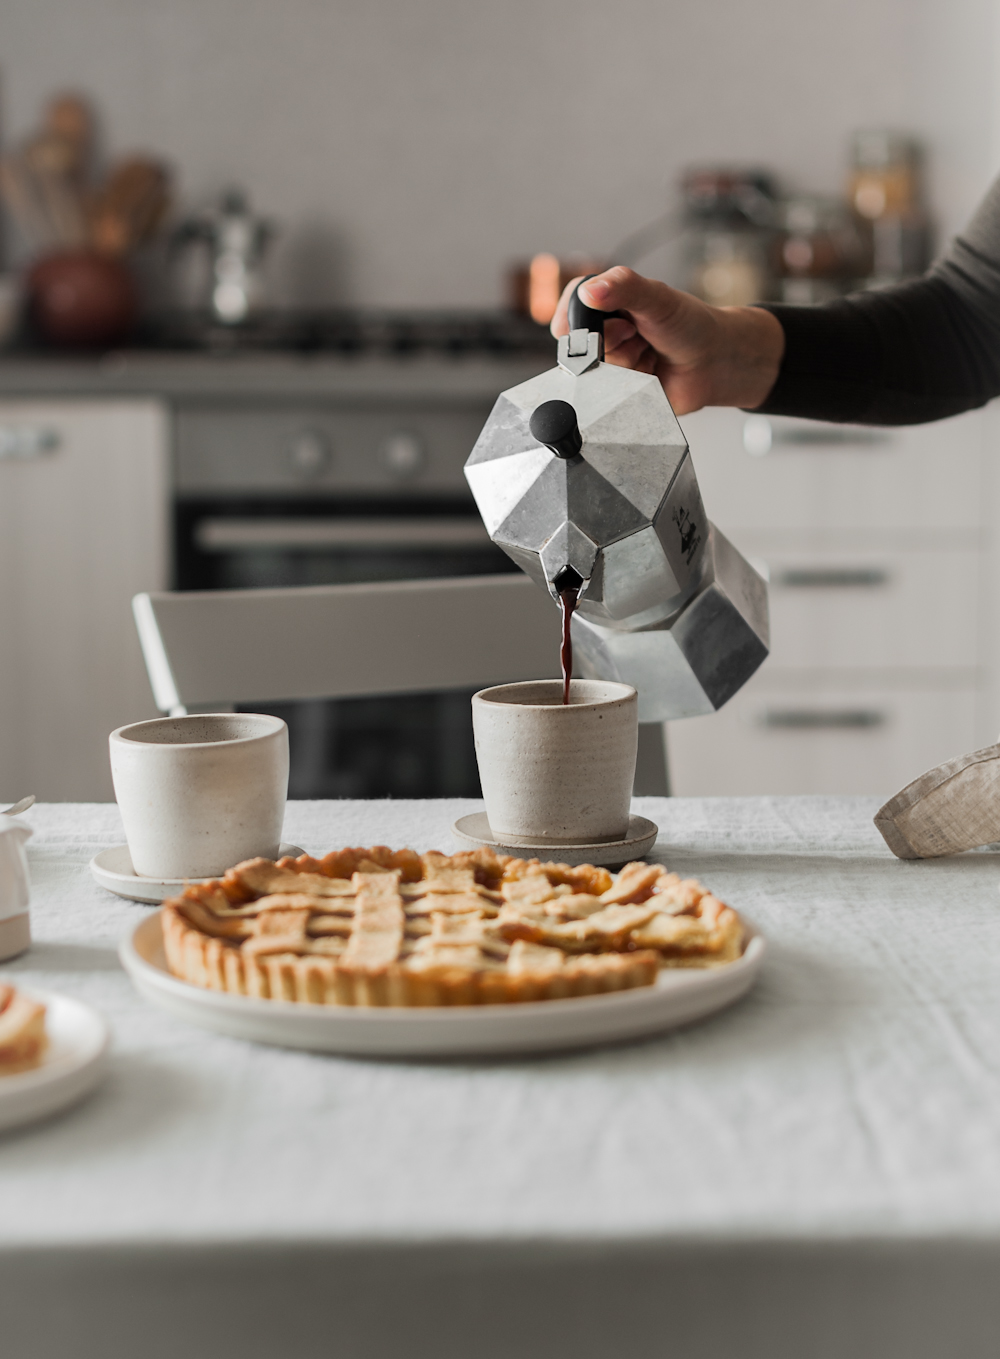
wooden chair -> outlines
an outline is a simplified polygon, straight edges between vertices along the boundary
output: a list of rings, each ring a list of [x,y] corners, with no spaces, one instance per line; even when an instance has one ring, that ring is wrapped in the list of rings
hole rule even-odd
[[[559,613],[552,601],[524,575],[500,575],[297,588],[148,593],[134,596],[133,611],[156,706],[169,715],[229,706],[314,699],[330,699],[476,688],[510,681],[558,676]],[[667,792],[661,727],[641,728],[638,792]]]

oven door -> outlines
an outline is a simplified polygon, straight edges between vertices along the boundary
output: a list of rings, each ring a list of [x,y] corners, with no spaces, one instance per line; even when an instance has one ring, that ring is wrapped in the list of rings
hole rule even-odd
[[[312,499],[271,502],[210,499],[178,503],[175,524],[176,587],[182,590],[279,587],[490,574],[518,569],[491,541],[479,517],[467,500],[327,501]],[[264,710],[283,717],[289,725],[291,752],[289,796],[297,798],[480,796],[472,732],[470,692],[459,692],[267,705]]]

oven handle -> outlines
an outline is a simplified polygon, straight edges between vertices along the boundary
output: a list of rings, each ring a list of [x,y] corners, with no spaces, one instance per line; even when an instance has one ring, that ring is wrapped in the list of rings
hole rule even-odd
[[[319,549],[351,549],[357,551],[380,551],[404,548],[427,548],[446,551],[485,546],[491,541],[481,520],[470,517],[413,517],[246,518],[207,517],[197,522],[194,532],[195,543],[203,552],[220,553],[249,549],[303,552]]]

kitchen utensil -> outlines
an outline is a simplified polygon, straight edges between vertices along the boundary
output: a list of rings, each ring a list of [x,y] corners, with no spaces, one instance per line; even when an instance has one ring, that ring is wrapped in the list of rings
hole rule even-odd
[[[5,274],[0,273],[0,347],[7,345],[15,338],[19,327],[21,316],[22,292],[20,278],[13,273]]]
[[[8,152],[0,166],[0,189],[21,230],[36,251],[76,249],[88,244],[85,183],[93,136],[93,120],[88,105],[76,95],[64,95],[53,100],[46,109],[41,128],[18,149]]]
[[[170,974],[163,950],[161,912],[146,917],[120,946],[119,955],[137,990],[149,1001],[188,1022],[235,1037],[291,1048],[364,1056],[461,1056],[571,1049],[631,1039],[679,1026],[723,1009],[744,995],[757,979],[765,954],[765,939],[750,928],[743,956],[730,964],[711,970],[663,969],[655,985],[616,993],[521,1004],[414,1008],[323,1006],[232,995],[194,986]]]
[[[33,832],[29,827],[13,818],[0,817],[0,962],[25,951],[31,944],[29,909],[30,887],[25,845]]]
[[[15,816],[29,809],[35,803],[36,799],[34,795],[29,795],[3,810],[2,815]]]
[[[53,134],[43,133],[28,143],[22,154],[24,166],[34,179],[35,189],[51,226],[53,237],[63,249],[77,249],[89,243],[85,209],[79,186],[74,182],[75,150],[72,144]]]
[[[64,167],[66,173],[79,180],[85,176],[95,137],[95,121],[93,112],[88,100],[76,93],[64,93],[53,98],[46,107],[43,117],[43,127],[46,132],[60,140],[64,148]]]
[[[89,864],[91,875],[99,885],[122,898],[147,904],[157,904],[169,897],[179,895],[189,883],[205,880],[200,878],[165,878],[141,877],[135,873],[127,844],[104,849],[93,857]],[[305,852],[296,845],[283,843],[278,848],[278,857],[299,857]]]
[[[114,167],[94,203],[91,215],[92,243],[98,251],[111,256],[122,256],[135,248],[155,232],[167,211],[170,199],[168,174],[162,163],[147,157],[136,156],[124,160]]]
[[[220,875],[237,862],[260,855],[273,859],[278,856],[288,783],[288,731],[280,718],[254,714],[203,714],[150,720],[119,728],[109,738],[113,781],[134,871],[141,876],[159,879],[203,878]]]
[[[573,865],[594,864],[613,868],[642,858],[653,848],[660,830],[655,823],[641,816],[629,815],[626,833],[619,839],[588,844],[524,843],[494,833],[486,812],[468,814],[456,820],[451,829],[456,840],[465,847],[476,848],[484,846],[497,852],[525,859],[534,858]]]
[[[105,1074],[110,1035],[107,1023],[96,1010],[75,998],[32,989],[29,996],[46,1004],[46,1028],[49,1046],[39,1067],[14,1075],[0,1076],[0,1130],[6,1130],[42,1119],[76,1103],[92,1090]]]
[[[569,306],[570,333],[558,342],[558,366],[501,394],[465,466],[466,476],[492,540],[555,599],[567,588],[580,592],[571,630],[581,673],[586,677],[630,683],[638,692],[640,723],[711,713],[735,694],[766,658],[769,644],[767,587],[763,579],[707,519],[685,437],[656,377],[602,362],[605,313],[585,307],[576,290]],[[543,427],[554,407],[569,415],[561,433]]]
[[[0,188],[5,204],[19,228],[34,250],[39,251],[55,248],[59,244],[54,226],[49,217],[37,179],[19,154],[10,152],[0,160]]]
[[[96,192],[88,184],[88,169],[93,139],[93,121],[88,105],[77,96],[64,95],[49,104],[41,129],[0,161],[0,193],[38,258],[27,275],[31,315],[39,335],[51,344],[78,347],[112,344],[125,338],[133,328],[138,308],[136,285],[122,258],[154,232],[170,204],[166,168],[148,157],[133,156],[117,164]],[[16,316],[16,308],[9,302],[3,310]],[[7,338],[0,315],[0,342]]]
[[[574,680],[570,687],[570,702],[564,705],[562,681],[548,680],[500,685],[479,691],[472,700],[476,753],[489,825],[495,837],[510,843],[566,845],[619,840],[627,833],[637,748],[637,700],[635,690],[626,685],[590,680]]]

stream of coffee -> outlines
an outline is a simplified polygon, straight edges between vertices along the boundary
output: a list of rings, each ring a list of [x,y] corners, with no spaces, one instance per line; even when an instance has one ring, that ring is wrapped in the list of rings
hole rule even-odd
[[[569,704],[570,687],[573,665],[573,656],[571,630],[571,619],[578,602],[579,590],[572,586],[559,591],[559,598],[562,611],[562,642],[560,655],[563,679],[563,704]]]

